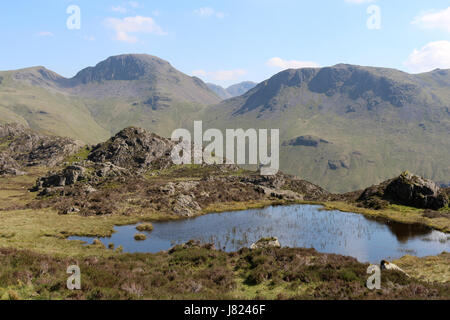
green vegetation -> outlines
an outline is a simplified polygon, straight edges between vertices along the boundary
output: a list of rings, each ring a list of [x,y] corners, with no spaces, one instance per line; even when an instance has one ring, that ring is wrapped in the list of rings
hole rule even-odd
[[[86,146],[82,148],[76,154],[72,155],[65,160],[64,162],[66,162],[70,165],[76,162],[80,162],[84,160],[87,160],[89,154],[91,150],[90,147]]]
[[[145,231],[149,232],[153,231],[154,228],[152,224],[150,223],[145,223],[138,225],[136,228],[137,230],[142,232]]]
[[[441,254],[437,256],[431,256],[423,258],[419,258],[409,255],[407,255],[393,262],[404,270],[410,275],[418,279],[427,281],[434,282],[450,283],[450,253],[446,252]]]
[[[449,183],[450,173],[445,165],[450,157],[448,133],[450,126],[450,115],[446,109],[450,101],[450,94],[448,90],[449,76],[435,74],[427,76],[425,81],[429,81],[429,86],[423,87],[424,75],[410,75],[396,70],[340,65],[333,68],[318,70],[309,74],[300,70],[287,70],[264,82],[253,95],[247,94],[210,108],[203,118],[205,127],[222,129],[229,128],[280,128],[280,143],[302,136],[311,136],[328,141],[315,146],[281,146],[280,151],[280,166],[281,170],[317,184],[331,192],[346,192],[361,189],[388,179],[407,169],[417,174],[438,182]],[[366,88],[364,83],[379,83],[381,89],[383,81],[399,100],[407,101],[403,105],[393,97],[381,92],[374,92],[371,86]],[[406,117],[404,111],[422,110],[425,105],[427,112]],[[433,95],[438,96],[442,103],[433,103]],[[356,81],[361,84],[354,87],[351,81]],[[353,79],[346,82],[347,77]]]
[[[40,200],[29,189],[49,168],[27,168],[29,175],[0,178],[0,288],[0,299],[259,299],[449,299],[450,255],[423,258],[405,257],[396,262],[414,278],[408,278],[397,272],[383,272],[383,291],[370,291],[365,287],[367,265],[359,263],[355,259],[338,255],[326,255],[305,249],[271,249],[253,250],[243,249],[236,253],[226,253],[203,246],[178,246],[166,252],[155,254],[124,254],[121,246],[114,248],[113,243],[106,246],[97,238],[90,244],[66,240],[72,235],[102,238],[113,235],[114,226],[142,223],[135,228],[141,232],[150,232],[154,227],[148,221],[184,218],[165,211],[165,207],[148,205],[151,199],[163,187],[163,200],[167,200],[170,189],[167,184],[179,182],[178,188],[192,188],[190,192],[216,192],[227,199],[212,198],[211,202],[204,202],[201,210],[197,214],[254,208],[277,204],[294,203],[283,200],[256,199],[251,192],[247,198],[242,196],[246,191],[232,184],[220,186],[220,180],[214,182],[215,191],[208,185],[203,185],[205,176],[235,175],[249,178],[250,173],[242,169],[228,173],[213,169],[193,166],[174,166],[165,170],[148,172],[145,178],[138,181],[131,178],[107,180],[98,191],[77,199],[55,196]],[[448,232],[450,228],[449,220],[445,215],[429,218],[421,210],[399,205],[389,205],[381,210],[364,209],[351,203],[334,201],[322,203],[326,208],[360,213],[368,216],[409,223],[420,223]],[[82,291],[70,291],[65,289],[66,267],[73,264],[79,265],[82,271]],[[70,213],[60,215],[53,205],[81,206],[88,197],[94,214]],[[79,161],[87,156],[86,148],[67,161]],[[138,241],[146,240],[146,234],[140,232],[134,237]],[[165,203],[158,198],[157,205]]]
[[[445,232],[450,232],[450,219],[444,216],[436,218],[428,218],[423,214],[425,210],[399,205],[391,205],[384,209],[379,210],[363,208],[351,203],[339,201],[328,202],[322,203],[327,210],[335,210],[358,213],[371,217],[384,219],[409,224],[421,224]]]
[[[98,65],[93,72],[93,79],[86,75],[90,71],[84,70],[79,74],[79,78],[66,79],[42,67],[31,68],[4,72],[0,72],[3,79],[0,89],[0,122],[14,122],[25,124],[44,133],[49,133],[79,139],[87,143],[96,143],[104,140],[125,127],[136,125],[159,133],[164,136],[169,136],[174,128],[182,127],[182,122],[194,120],[194,116],[207,105],[217,103],[221,100],[199,79],[190,77],[178,71],[165,61],[148,55],[126,55],[108,58],[107,63]],[[143,72],[140,76],[126,74],[128,69],[134,69],[135,65]],[[122,77],[127,80],[108,81],[113,74],[115,79]],[[120,92],[116,89],[120,81]]]
[[[390,69],[340,65],[327,69],[317,69],[308,76],[300,70],[287,70],[270,79],[249,94],[217,104],[220,100],[202,82],[180,73],[163,60],[151,56],[130,55],[111,58],[109,65],[120,70],[111,70],[104,64],[97,66],[92,75],[101,82],[91,81],[82,87],[77,86],[66,88],[57,83],[67,80],[42,68],[33,68],[0,73],[3,80],[0,89],[0,122],[15,122],[26,124],[43,132],[76,138],[88,143],[97,143],[128,126],[138,126],[168,137],[175,128],[192,129],[193,121],[202,118],[205,128],[280,128],[280,143],[302,136],[311,136],[328,141],[315,146],[282,146],[280,152],[281,170],[319,185],[332,192],[343,192],[357,190],[390,178],[407,169],[422,176],[444,183],[450,182],[450,172],[445,165],[450,157],[448,133],[450,122],[448,110],[450,99],[448,74],[435,72],[413,75]],[[112,73],[127,79],[128,74],[119,67],[128,63],[146,66],[141,75],[134,80],[109,81],[108,75]],[[41,78],[46,72],[59,81],[53,83]],[[19,74],[22,80],[13,80]]]
[[[141,233],[138,233],[134,235],[134,239],[137,241],[143,241],[147,239],[147,236],[146,235]]]
[[[394,271],[384,271],[382,277],[382,291],[370,291],[365,287],[367,265],[359,263],[352,258],[320,254],[311,249],[268,249],[251,251],[246,249],[230,254],[201,247],[184,248],[180,246],[170,251],[156,254],[116,254],[113,259],[101,256],[79,257],[66,257],[50,256],[22,250],[0,249],[0,298],[5,299],[180,299],[446,299],[450,298],[450,284],[431,283],[414,279]],[[80,268],[82,275],[81,290],[70,291],[66,289],[67,267],[76,263]]]

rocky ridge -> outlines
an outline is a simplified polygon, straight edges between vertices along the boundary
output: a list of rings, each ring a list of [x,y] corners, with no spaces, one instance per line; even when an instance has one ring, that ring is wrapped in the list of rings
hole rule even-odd
[[[84,214],[106,214],[127,211],[152,210],[182,217],[191,217],[199,214],[209,207],[222,203],[234,203],[254,201],[296,201],[325,199],[328,193],[321,188],[299,178],[279,173],[273,176],[261,176],[257,173],[245,171],[234,165],[191,165],[181,166],[173,165],[170,155],[174,142],[139,128],[130,127],[123,130],[107,141],[94,146],[82,161],[69,163],[60,171],[51,171],[45,176],[38,179],[32,191],[37,192],[45,205],[56,207],[63,213],[80,212]],[[57,196],[47,200],[48,196]]]
[[[63,162],[65,158],[75,153],[82,147],[82,143],[72,139],[40,134],[20,124],[6,124],[0,126],[0,175],[18,175],[25,174],[22,168],[36,166],[44,166],[51,167]]]

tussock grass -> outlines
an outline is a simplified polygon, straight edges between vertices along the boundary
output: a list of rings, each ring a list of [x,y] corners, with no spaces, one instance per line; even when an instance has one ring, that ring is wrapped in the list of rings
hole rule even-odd
[[[153,231],[154,228],[152,224],[150,223],[145,223],[138,225],[136,228],[137,230],[142,232],[145,231],[149,232]]]
[[[450,283],[450,253],[445,252],[437,256],[432,256],[421,258],[416,257],[409,255],[407,255],[397,260],[393,262],[401,267],[406,272],[410,275],[418,279],[431,282],[435,282]]]
[[[134,235],[134,239],[137,241],[143,241],[147,239],[147,236],[145,234],[141,233],[138,233]]]

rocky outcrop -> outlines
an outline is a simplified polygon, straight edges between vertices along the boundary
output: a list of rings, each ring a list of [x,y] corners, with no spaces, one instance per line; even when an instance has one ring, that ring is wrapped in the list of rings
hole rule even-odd
[[[269,248],[281,248],[278,238],[274,237],[270,237],[272,238],[264,238],[259,240],[251,245],[250,248],[252,250],[262,249]]]
[[[181,217],[196,217],[205,210],[214,210],[215,204],[246,203],[256,201],[292,202],[306,200],[325,200],[329,193],[319,187],[301,179],[281,173],[271,176],[264,176],[248,171],[244,171],[236,165],[226,165],[174,166],[170,156],[174,143],[142,129],[132,127],[123,130],[107,141],[92,148],[86,149],[89,153],[84,155],[85,160],[69,163],[59,171],[51,171],[46,175],[38,179],[32,191],[39,192],[42,201],[58,209],[63,214],[78,212],[71,209],[76,208],[84,215],[97,215],[114,213],[125,208],[124,214],[134,210],[151,210]]]
[[[65,158],[77,152],[83,145],[81,142],[66,138],[42,135],[20,124],[6,124],[0,126],[0,175],[7,174],[23,174],[23,168],[33,166],[44,166],[51,167],[63,162]]]
[[[51,171],[45,176],[38,179],[35,185],[32,189],[33,192],[40,191],[42,195],[48,195],[53,193],[51,189],[73,185],[79,182],[85,182],[89,188],[85,188],[87,193],[91,193],[96,191],[89,185],[97,183],[103,179],[129,175],[131,174],[129,170],[116,166],[111,163],[96,163],[89,161],[82,161],[84,162],[75,163],[66,167],[58,172]]]
[[[385,193],[385,198],[400,202],[400,203],[420,208],[425,208],[437,210],[447,205],[448,201],[447,197],[442,193],[440,189],[433,181],[405,172],[397,178],[390,182],[386,188]]]
[[[266,194],[272,194],[274,197],[287,200],[325,200],[330,194],[322,188],[307,181],[301,179],[295,176],[288,175],[281,172],[279,172],[275,175],[269,176],[253,175],[243,178],[242,181],[256,185]]]
[[[449,203],[448,196],[432,181],[404,171],[399,177],[386,181],[379,185],[373,186],[364,190],[358,200],[369,206],[383,206],[383,202],[393,203],[397,203],[413,207],[436,210],[444,207]]]
[[[329,144],[329,142],[321,138],[308,135],[309,136],[301,136],[290,140],[283,143],[283,146],[302,146],[313,147],[317,147],[321,144]]]
[[[58,172],[51,172],[46,176],[38,179],[32,191],[41,191],[46,188],[62,187],[72,185],[79,181],[84,181],[90,184],[94,184],[103,179],[131,175],[138,175],[146,172],[151,169],[160,170],[171,166],[172,162],[170,154],[174,144],[169,140],[139,128],[130,127],[123,130],[107,141],[94,146],[88,155],[87,160],[67,166],[62,170]]]
[[[333,171],[343,169],[349,169],[350,167],[350,158],[347,156],[342,156],[341,158],[337,159],[332,159],[328,160],[328,168]]]
[[[172,141],[161,137],[153,133],[148,132],[143,129],[131,127],[123,130],[109,140],[94,147],[88,158],[91,162],[100,163],[109,162],[117,166],[135,170],[142,172],[149,169],[162,169],[171,165],[170,153],[174,145]]]
[[[175,203],[173,206],[173,211],[175,215],[185,217],[192,217],[199,213],[201,209],[200,205],[195,201],[193,196],[191,195],[180,194],[175,201]]]
[[[0,176],[3,175],[20,175],[24,174],[24,172],[20,170],[19,171],[20,166],[17,162],[17,161],[12,158],[9,153],[5,152],[0,152]]]

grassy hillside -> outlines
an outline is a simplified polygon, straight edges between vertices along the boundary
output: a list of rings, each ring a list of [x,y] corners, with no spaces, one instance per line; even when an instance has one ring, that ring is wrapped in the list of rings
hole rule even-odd
[[[205,127],[224,128],[279,128],[281,136],[281,169],[320,185],[333,192],[350,191],[378,183],[407,170],[444,184],[450,183],[450,74],[449,70],[437,70],[428,73],[413,75],[391,69],[341,65],[327,68],[286,70],[261,83],[243,95],[223,101],[199,79],[182,74],[165,61],[149,55],[123,55],[110,58],[93,67],[82,70],[73,79],[66,79],[42,67],[0,73],[0,122],[18,122],[43,132],[77,138],[89,143],[99,142],[128,126],[138,126],[168,137],[175,128],[191,128],[194,120],[203,120]],[[304,143],[298,137],[310,137],[319,143]]]
[[[88,143],[93,143],[110,136],[109,131],[100,124],[95,121],[84,101],[74,96],[70,96],[62,92],[47,87],[32,85],[28,83],[15,80],[16,72],[1,72],[0,76],[4,79],[0,85],[0,122],[5,123],[16,122],[26,125],[43,133],[49,133],[57,135],[70,137],[82,140]]]
[[[4,123],[15,122],[27,124],[32,128],[48,133],[77,138],[88,143],[94,143],[104,140],[125,127],[135,125],[169,136],[173,128],[180,127],[182,121],[191,119],[190,115],[199,111],[207,105],[218,103],[220,99],[199,79],[190,77],[174,69],[168,62],[152,56],[144,55],[123,55],[109,58],[96,66],[84,69],[71,79],[64,78],[42,67],[37,67],[0,73],[0,121]]]
[[[295,174],[335,192],[351,191],[382,181],[405,169],[443,183],[450,181],[450,153],[449,72],[442,70],[415,76],[397,70],[339,65],[331,68],[290,70],[279,73],[242,96],[227,100],[209,110],[205,115],[211,127],[228,128],[240,127],[247,128],[279,128],[281,137],[281,168],[288,173]],[[300,136],[311,136],[320,142],[311,146],[306,143],[288,143]]]

